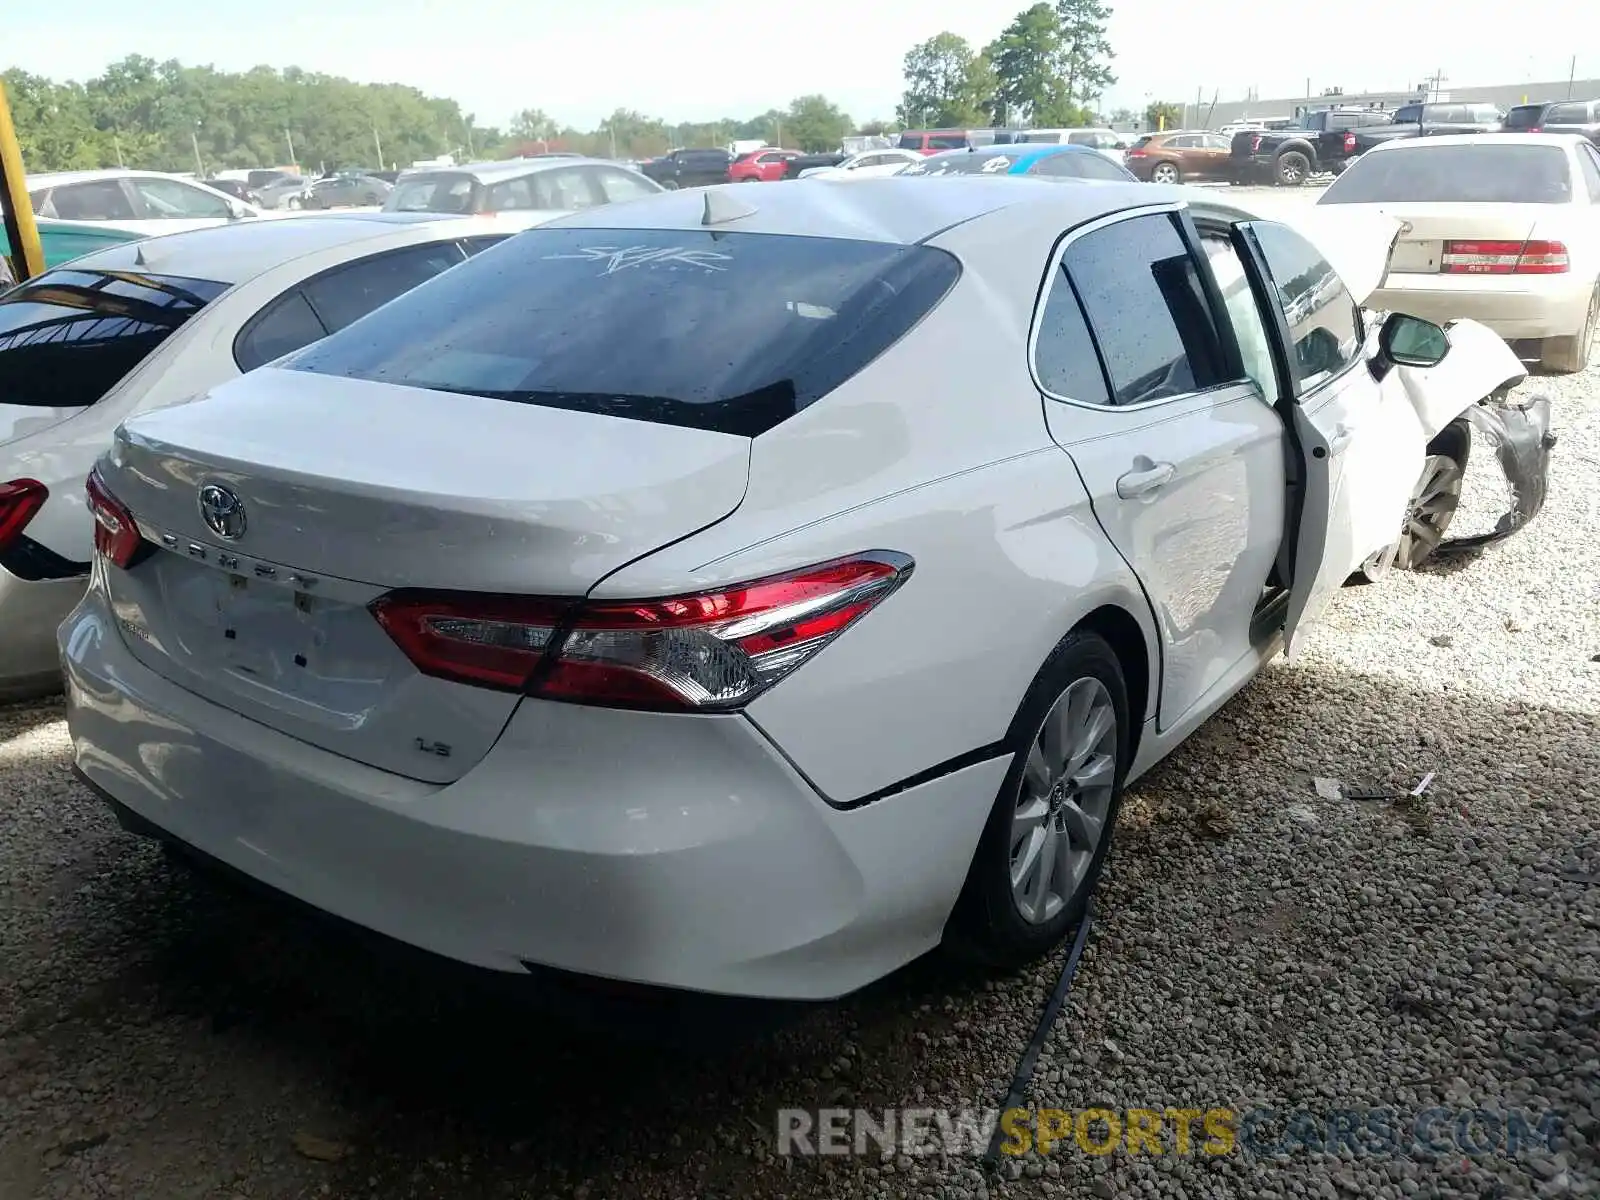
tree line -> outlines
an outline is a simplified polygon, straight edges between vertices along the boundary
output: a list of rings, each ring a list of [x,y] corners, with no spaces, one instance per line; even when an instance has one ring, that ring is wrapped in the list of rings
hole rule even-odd
[[[291,67],[232,72],[131,55],[86,82],[58,81],[17,69],[0,72],[9,99],[26,169],[37,172],[114,167],[211,174],[219,170],[297,164],[304,168],[394,168],[447,154],[466,162],[560,149],[635,160],[688,145],[716,146],[747,137],[807,150],[834,150],[855,127],[850,117],[822,95],[801,96],[787,106],[748,118],[676,124],[621,108],[589,131],[559,124],[539,109],[523,110],[505,127],[481,124],[457,103],[402,84],[368,84]],[[867,131],[881,131],[883,123],[870,123]]]

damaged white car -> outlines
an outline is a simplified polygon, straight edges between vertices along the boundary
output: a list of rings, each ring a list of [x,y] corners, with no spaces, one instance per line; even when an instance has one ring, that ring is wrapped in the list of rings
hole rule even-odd
[[[944,942],[1001,963],[1046,953],[1085,909],[1109,844],[1124,783],[1154,765],[1314,620],[1352,572],[1420,561],[1445,532],[1438,460],[1464,466],[1473,413],[1502,430],[1542,421],[1496,401],[1524,370],[1495,335],[1466,321],[1447,329],[1398,314],[1370,324],[1359,303],[1381,279],[1393,232],[1331,237],[1326,254],[1300,233],[1180,189],[985,178],[888,179],[829,190],[802,183],[675,193],[575,215],[517,236],[315,345],[182,405],[129,419],[89,481],[97,551],[90,590],[60,630],[76,765],[131,829],[170,840],[339,916],[461,961],[509,973],[542,966],[697,991],[794,998],[838,997]]]

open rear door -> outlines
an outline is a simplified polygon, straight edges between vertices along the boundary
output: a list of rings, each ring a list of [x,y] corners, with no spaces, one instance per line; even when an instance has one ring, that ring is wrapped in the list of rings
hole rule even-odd
[[[1306,242],[1304,260],[1317,264],[1290,280],[1276,281],[1255,231],[1268,222],[1241,222],[1233,230],[1234,245],[1251,277],[1264,316],[1280,347],[1279,375],[1285,382],[1277,407],[1286,425],[1298,462],[1285,535],[1287,553],[1279,556],[1289,575],[1289,600],[1284,628],[1285,650],[1290,661],[1297,659],[1307,628],[1319,618],[1366,552],[1357,545],[1357,498],[1352,490],[1362,474],[1348,469],[1357,443],[1357,428],[1367,424],[1366,439],[1373,437],[1380,397],[1377,383],[1363,365],[1355,364],[1320,382],[1307,376],[1296,356],[1291,317],[1297,331],[1318,306],[1346,293],[1334,268]],[[1274,231],[1279,241],[1285,233],[1301,238],[1283,225]]]

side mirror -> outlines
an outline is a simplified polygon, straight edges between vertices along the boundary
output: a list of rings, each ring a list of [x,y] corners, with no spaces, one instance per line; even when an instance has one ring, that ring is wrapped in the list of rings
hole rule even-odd
[[[1439,364],[1449,352],[1450,344],[1445,330],[1437,324],[1404,313],[1393,313],[1384,321],[1379,338],[1380,355],[1392,366],[1430,367]]]

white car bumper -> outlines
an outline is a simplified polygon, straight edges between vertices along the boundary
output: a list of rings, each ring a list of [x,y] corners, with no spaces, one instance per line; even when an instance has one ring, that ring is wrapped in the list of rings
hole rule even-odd
[[[524,699],[487,757],[453,785],[426,785],[307,745],[191,694],[143,666],[127,651],[99,588],[93,588],[60,631],[75,763],[91,784],[160,830],[255,879],[329,913],[449,958],[508,973],[535,964],[620,980],[724,994],[801,999],[835,998],[886,974],[938,944],[1006,766],[1004,758],[985,762],[846,812],[829,806],[747,718],[647,715]]]
[[[1367,307],[1382,311],[1401,312],[1439,323],[1456,319],[1472,319],[1487,326],[1507,341],[1576,335],[1584,325],[1594,281],[1562,277],[1453,275],[1415,274],[1391,274],[1367,302]]]
[[[57,638],[58,627],[84,594],[85,578],[33,581],[20,579],[0,566],[0,702],[33,697],[60,689],[61,683]]]

